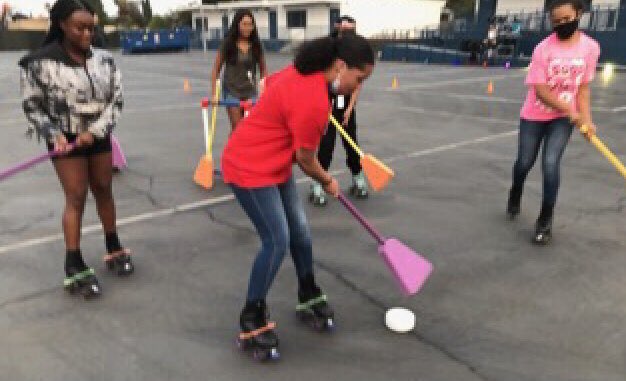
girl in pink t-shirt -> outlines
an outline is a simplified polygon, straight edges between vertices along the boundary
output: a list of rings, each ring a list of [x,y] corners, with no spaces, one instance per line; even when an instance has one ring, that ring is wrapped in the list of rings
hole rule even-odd
[[[538,244],[546,244],[550,241],[553,211],[557,198],[560,180],[560,162],[575,125],[586,125],[590,127],[589,137],[596,132],[592,121],[590,102],[590,83],[593,81],[600,52],[598,43],[578,29],[579,22],[583,12],[583,3],[579,0],[555,0],[549,5],[551,21],[555,31],[535,47],[526,83],[529,88],[527,97],[521,112],[518,156],[513,169],[513,182],[509,197],[507,212],[510,219],[515,219],[520,212],[521,197],[525,180],[534,164],[543,141],[542,167],[543,171],[543,200],[540,214],[536,224],[534,242]]]

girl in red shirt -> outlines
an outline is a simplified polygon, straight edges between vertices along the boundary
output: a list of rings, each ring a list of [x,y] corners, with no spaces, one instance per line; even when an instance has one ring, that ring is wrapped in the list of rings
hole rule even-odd
[[[222,156],[222,170],[225,182],[231,186],[237,199],[257,230],[262,244],[251,271],[246,302],[240,317],[242,340],[270,353],[277,353],[278,340],[267,320],[266,296],[287,250],[291,252],[299,282],[297,310],[300,316],[327,328],[332,328],[333,314],[325,296],[314,280],[311,234],[303,207],[300,201],[292,171],[293,164],[297,163],[304,173],[323,185],[325,191],[336,197],[339,192],[338,182],[318,163],[316,152],[326,128],[331,108],[330,93],[349,95],[370,75],[375,62],[373,50],[365,38],[355,35],[337,39],[326,37],[304,43],[297,53],[294,64],[267,78],[264,93],[247,118],[242,119],[227,143]]]

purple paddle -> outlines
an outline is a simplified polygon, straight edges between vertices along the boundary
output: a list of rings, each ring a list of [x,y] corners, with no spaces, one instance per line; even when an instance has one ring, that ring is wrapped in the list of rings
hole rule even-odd
[[[18,173],[28,169],[38,164],[56,156],[63,155],[59,152],[51,151],[52,152],[45,153],[11,167],[0,172],[0,182]],[[73,149],[75,145],[70,145],[71,149]]]

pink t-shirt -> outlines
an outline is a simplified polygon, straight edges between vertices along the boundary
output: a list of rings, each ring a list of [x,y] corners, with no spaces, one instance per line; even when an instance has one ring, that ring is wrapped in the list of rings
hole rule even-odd
[[[561,42],[554,32],[537,45],[533,53],[530,69],[525,82],[529,87],[528,94],[521,111],[521,117],[526,120],[537,121],[548,121],[563,117],[564,114],[547,106],[537,98],[534,85],[539,84],[548,84],[552,92],[558,95],[559,99],[570,104],[573,108],[577,108],[577,97],[580,85],[592,82],[595,75],[598,59],[600,55],[600,48],[598,43],[582,32],[579,42],[573,45],[568,45]]]

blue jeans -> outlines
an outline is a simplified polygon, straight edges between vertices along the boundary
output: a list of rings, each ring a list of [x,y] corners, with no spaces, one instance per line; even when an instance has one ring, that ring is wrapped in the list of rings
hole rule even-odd
[[[542,163],[543,181],[543,205],[552,208],[556,203],[560,182],[560,162],[574,127],[572,123],[566,118],[560,118],[551,121],[541,122],[522,119],[520,125],[518,156],[513,169],[513,191],[521,193],[527,176],[535,162],[543,141]]]
[[[292,176],[286,183],[275,186],[249,189],[241,188],[231,184],[235,196],[254,225],[261,239],[261,248],[254,262],[250,276],[247,297],[247,301],[251,302],[265,299],[288,248],[289,247],[299,281],[313,274],[313,261],[311,233],[303,207],[298,195],[295,181]]]

